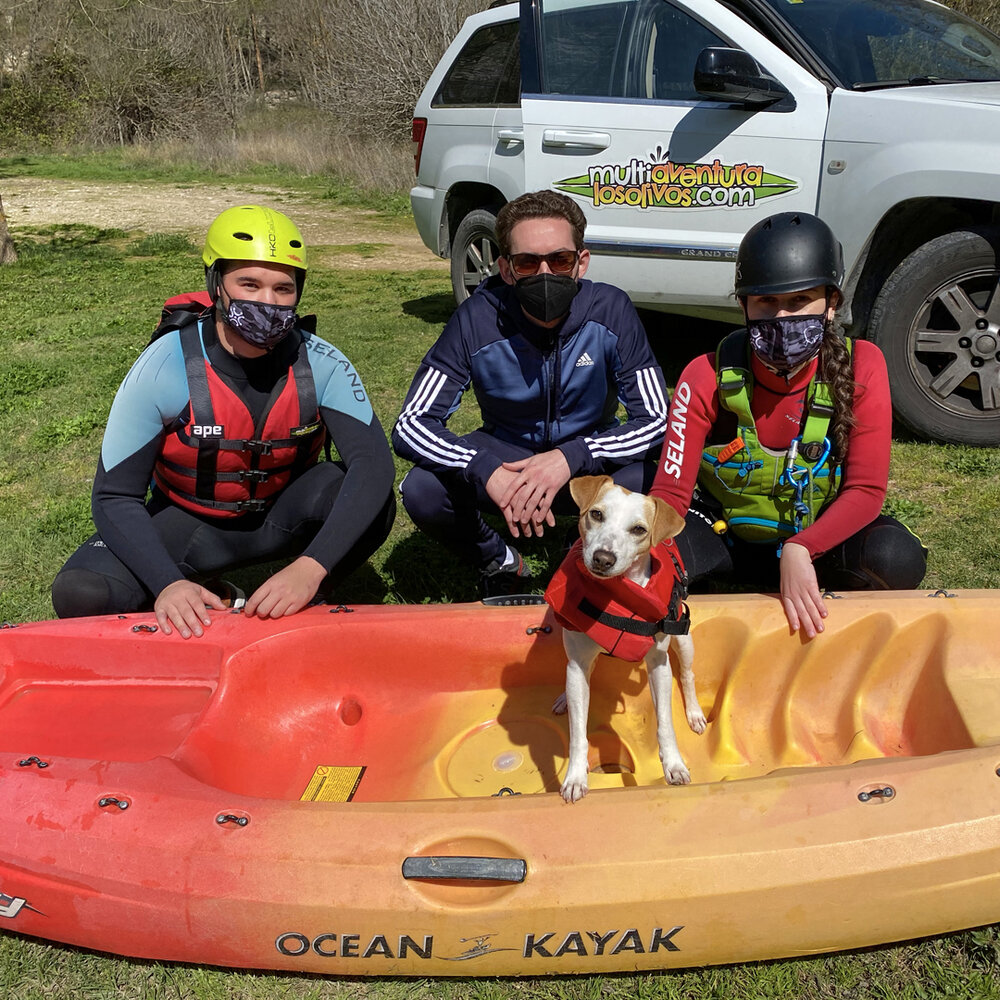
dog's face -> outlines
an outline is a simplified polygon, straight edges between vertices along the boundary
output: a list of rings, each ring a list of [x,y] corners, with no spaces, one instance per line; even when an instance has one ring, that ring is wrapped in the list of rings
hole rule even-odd
[[[578,477],[570,482],[570,492],[581,511],[579,522],[585,568],[595,577],[608,578],[622,575],[637,561],[647,556],[651,547],[678,533],[684,527],[684,520],[668,505],[659,499],[632,492],[614,484],[609,476]]]

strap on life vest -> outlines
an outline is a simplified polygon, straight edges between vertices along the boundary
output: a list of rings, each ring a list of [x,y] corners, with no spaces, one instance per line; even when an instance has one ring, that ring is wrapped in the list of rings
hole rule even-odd
[[[598,608],[586,598],[582,598],[578,605],[578,610],[587,617],[592,619],[597,623],[624,632],[645,637],[652,637],[659,633],[671,635],[687,635],[690,630],[690,613],[686,604],[682,604],[682,611],[680,617],[675,617],[670,613],[659,621],[647,622],[640,619],[627,618],[613,615]]]

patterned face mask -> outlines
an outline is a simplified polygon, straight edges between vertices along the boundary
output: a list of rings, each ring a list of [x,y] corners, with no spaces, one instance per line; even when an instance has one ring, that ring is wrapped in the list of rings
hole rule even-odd
[[[293,327],[296,320],[295,307],[240,299],[231,299],[225,313],[225,322],[249,343],[267,350],[271,350],[286,337]]]
[[[748,320],[747,325],[753,351],[766,365],[781,374],[786,374],[793,369],[816,356],[819,352],[825,330],[825,317],[821,315],[791,316],[760,320]]]

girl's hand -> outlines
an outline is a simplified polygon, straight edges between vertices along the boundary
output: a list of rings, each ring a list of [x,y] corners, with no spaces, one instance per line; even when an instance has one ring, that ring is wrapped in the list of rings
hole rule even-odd
[[[789,625],[793,632],[801,629],[809,639],[824,631],[823,620],[828,613],[819,588],[816,574],[809,551],[804,546],[787,540],[783,545],[780,560],[780,586],[781,600]]]

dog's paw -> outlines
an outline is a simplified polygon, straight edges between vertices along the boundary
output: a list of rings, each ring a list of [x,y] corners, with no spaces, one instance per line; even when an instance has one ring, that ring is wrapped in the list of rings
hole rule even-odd
[[[663,762],[664,777],[668,784],[677,785],[689,784],[691,780],[689,771],[683,760],[679,759],[673,760],[669,759]]]
[[[686,716],[690,729],[697,734],[703,734],[707,727],[707,720],[702,710],[699,706],[695,706],[695,708],[686,712]]]
[[[552,706],[552,714],[565,714],[567,710],[567,701],[565,692],[563,690],[555,700]]]
[[[567,803],[573,803],[578,801],[586,795],[588,791],[588,780],[586,771],[581,775],[569,770],[559,792]]]

